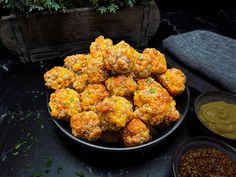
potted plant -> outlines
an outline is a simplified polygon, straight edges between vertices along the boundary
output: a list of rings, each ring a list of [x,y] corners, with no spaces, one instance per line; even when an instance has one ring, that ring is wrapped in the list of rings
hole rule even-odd
[[[47,59],[52,59],[63,55],[69,51],[75,51],[87,49],[90,43],[99,35],[104,35],[105,37],[112,38],[113,41],[119,41],[124,39],[129,43],[135,47],[145,47],[152,36],[154,35],[158,28],[160,20],[160,16],[158,8],[153,0],[149,1],[121,0],[0,0],[1,4],[2,4],[13,12],[6,16],[1,16],[0,27],[0,38],[5,46],[11,51],[19,56],[23,62],[37,61]]]

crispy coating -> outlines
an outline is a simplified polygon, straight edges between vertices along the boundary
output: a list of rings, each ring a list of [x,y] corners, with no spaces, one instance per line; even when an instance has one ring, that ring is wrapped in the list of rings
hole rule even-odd
[[[87,74],[83,73],[85,74],[82,74],[78,75],[73,83],[73,87],[76,91],[80,93],[80,92],[85,91],[83,90],[87,87],[88,83],[88,78]]]
[[[149,77],[148,79],[142,79],[138,80],[138,89],[135,91],[134,96],[134,105],[138,107],[136,109],[134,112],[135,117],[140,119],[151,125],[151,126],[158,125],[164,121],[166,120],[171,121],[175,121],[179,119],[179,112],[175,109],[176,102],[162,86],[152,78]]]
[[[111,39],[107,38],[105,40],[104,36],[100,36],[96,38],[94,42],[91,43],[90,48],[90,53],[95,56],[98,56],[107,57],[107,50],[109,50],[112,46],[113,48],[113,43]]]
[[[131,72],[133,67],[135,58],[137,58],[139,54],[137,51],[124,41],[122,41],[117,44],[113,46],[109,51],[108,49],[108,56],[104,58],[105,65],[106,69],[112,71],[113,73],[117,73],[122,74]]]
[[[86,67],[86,59],[87,55],[85,54],[78,54],[74,55],[68,56],[64,59],[64,64],[66,68],[77,73],[81,73],[83,68]]]
[[[133,115],[132,104],[127,100],[123,97],[113,95],[113,96],[105,98],[102,102],[97,105],[97,111],[99,116],[101,120],[101,127],[103,131],[117,131],[119,130],[126,125],[127,121],[132,118]]]
[[[88,110],[92,110],[92,111],[96,110],[96,105],[109,95],[109,93],[106,89],[104,85],[100,84],[89,84],[86,88],[81,94],[81,104],[84,111]]]
[[[60,119],[69,121],[71,117],[72,116],[77,114],[82,111],[80,100],[80,96],[79,95],[76,91],[72,89],[67,88],[65,89],[60,89],[55,91],[55,93],[52,93],[50,97],[49,106],[51,110],[50,114],[51,114],[52,117],[56,119]]]
[[[99,84],[105,82],[106,79],[107,81],[108,75],[108,74],[106,70],[105,71],[104,61],[102,56],[96,56],[88,55],[86,60],[87,66],[88,67],[84,68],[83,73],[86,73],[88,76],[88,82],[92,84]]]
[[[185,89],[186,76],[184,74],[180,69],[174,68],[170,68],[172,69],[168,69],[167,72],[164,73],[159,76],[158,80],[163,86],[164,87],[168,90],[171,95],[176,96],[181,94]]]
[[[109,77],[107,81],[106,79],[105,85],[106,83],[106,87],[112,95],[123,96],[128,96],[132,95],[137,88],[138,84],[134,81],[132,76],[121,75],[119,76],[113,77]]]
[[[82,138],[87,140],[89,141],[93,141],[99,138],[100,138],[102,131],[100,127],[100,120],[98,116],[95,112],[91,111],[83,111],[85,112],[78,113],[78,114],[71,117],[70,121],[70,125],[72,129],[72,134],[76,137]]]
[[[143,52],[144,59],[145,58],[149,58],[149,56],[152,61],[152,74],[153,74],[157,76],[159,76],[161,74],[166,72],[167,70],[166,58],[165,57],[162,53],[154,48],[146,48]]]
[[[68,87],[74,80],[75,78],[75,74],[67,69],[59,66],[55,66],[55,67],[45,73],[44,76],[45,84],[47,87],[55,90]]]
[[[134,63],[133,70],[132,70],[135,75],[135,78],[146,78],[150,76],[152,71],[152,62],[153,62],[151,58],[148,54],[144,52],[144,53],[138,55],[138,57],[136,57]]]
[[[151,140],[151,137],[150,132],[147,126],[139,119],[132,119],[127,125],[124,130],[122,136],[122,138],[124,142],[127,147],[136,146],[142,144]]]

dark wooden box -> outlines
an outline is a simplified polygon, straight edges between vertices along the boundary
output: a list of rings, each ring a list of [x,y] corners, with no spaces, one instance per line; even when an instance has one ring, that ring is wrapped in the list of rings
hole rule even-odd
[[[38,15],[32,15],[28,17],[11,15],[2,17],[0,23],[0,37],[4,45],[11,51],[19,56],[22,62],[33,62],[42,60],[53,59],[62,56],[71,51],[73,52],[87,49],[92,41],[99,35],[103,35],[110,38],[115,42],[124,39],[134,47],[145,47],[152,36],[154,35],[158,28],[160,20],[160,15],[159,10],[154,1],[150,1],[147,3],[143,3],[132,8],[127,8],[114,14],[99,14],[91,8],[80,8],[67,10],[63,12],[46,13]]]

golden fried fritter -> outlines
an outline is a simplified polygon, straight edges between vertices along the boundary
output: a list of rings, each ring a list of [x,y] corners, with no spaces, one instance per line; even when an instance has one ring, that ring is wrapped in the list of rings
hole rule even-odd
[[[132,118],[133,115],[132,104],[127,100],[123,97],[113,95],[113,96],[105,98],[102,102],[97,105],[97,111],[99,116],[101,120],[101,127],[103,131],[117,131],[119,130],[126,125],[127,121]]]
[[[135,91],[134,96],[134,105],[138,107],[136,109],[134,112],[135,117],[140,119],[151,125],[151,126],[158,125],[163,122],[163,121],[168,120],[174,121],[179,119],[179,112],[175,109],[176,102],[162,86],[152,78],[149,77],[148,79],[142,79],[138,80],[138,89]]]
[[[106,70],[105,71],[104,61],[102,56],[97,56],[95,57],[91,55],[88,55],[87,58],[86,63],[87,61],[87,66],[88,67],[84,68],[83,73],[86,73],[88,76],[88,82],[92,84],[99,84],[105,82],[106,79],[107,81],[108,75],[108,74]]]
[[[132,76],[121,75],[119,76],[114,77],[110,77],[106,80],[105,85],[106,83],[106,87],[112,95],[123,96],[129,96],[134,93],[134,92],[137,88],[138,84],[134,81]]]
[[[49,108],[50,106],[51,111],[50,113],[53,118],[57,119],[61,119],[69,121],[71,117],[72,116],[77,114],[82,111],[80,100],[80,96],[79,95],[76,91],[72,89],[67,88],[65,89],[60,89],[55,91],[55,93],[52,93],[50,97]]]
[[[81,94],[81,104],[84,111],[88,110],[92,110],[93,112],[96,108],[96,105],[109,95],[109,93],[106,89],[104,85],[100,84],[89,84],[86,88]]]
[[[76,91],[80,93],[80,92],[85,91],[83,90],[87,87],[88,83],[88,78],[87,74],[81,74],[79,75],[78,75],[73,83],[73,87]]]
[[[107,38],[105,40],[104,36],[100,36],[96,38],[94,42],[91,43],[90,48],[90,53],[95,56],[100,56],[107,57],[107,50],[113,46],[113,43],[111,39]]]
[[[158,80],[163,86],[164,87],[168,90],[171,95],[176,96],[181,94],[185,89],[186,76],[184,74],[180,69],[174,68],[170,68],[172,69],[169,69],[164,73],[159,76]]]
[[[57,66],[53,68],[45,73],[44,76],[45,84],[47,87],[55,90],[68,87],[74,80],[75,78],[75,74],[67,69],[59,66]]]
[[[167,66],[165,56],[159,51],[154,48],[146,48],[143,52],[144,59],[145,58],[151,57],[150,58],[152,61],[152,73],[156,75],[157,76],[167,71]]]
[[[136,146],[142,144],[151,140],[150,132],[147,126],[139,119],[132,119],[127,125],[124,130],[122,136],[124,142],[127,147]]]
[[[136,56],[134,63],[133,70],[132,70],[135,75],[135,78],[146,78],[150,76],[152,71],[152,60],[150,56],[145,53],[141,53],[143,54],[139,54],[137,58]]]
[[[82,70],[85,66],[86,68],[86,56],[88,55],[84,54],[77,54],[75,55],[67,56],[64,60],[64,64],[66,68],[77,73],[81,73]]]
[[[139,54],[137,51],[124,41],[122,41],[117,44],[113,46],[109,51],[108,49],[108,56],[104,58],[105,65],[106,69],[112,71],[113,73],[117,73],[122,74],[131,72],[133,67],[135,58],[137,58]]]
[[[86,111],[88,112],[83,111],[85,112],[78,113],[78,114],[71,117],[70,121],[70,125],[72,129],[72,134],[76,137],[85,139],[91,141],[95,140],[99,138],[100,138],[102,131],[100,127],[100,120],[98,116],[95,112],[91,111]]]

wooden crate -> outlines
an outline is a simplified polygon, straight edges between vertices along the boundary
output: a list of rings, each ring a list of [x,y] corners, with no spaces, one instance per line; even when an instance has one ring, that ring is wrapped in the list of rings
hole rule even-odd
[[[148,2],[131,8],[127,8],[114,14],[99,14],[91,8],[80,8],[67,10],[63,12],[46,13],[38,15],[32,15],[28,17],[11,15],[2,17],[0,23],[0,36],[3,43],[8,49],[19,56],[22,62],[33,62],[42,60],[53,59],[64,55],[69,52],[78,51],[88,49],[90,43],[99,35],[103,35],[111,39],[116,42],[124,39],[134,47],[145,47],[152,36],[154,35],[158,28],[160,21],[160,14],[157,6],[153,0]]]

